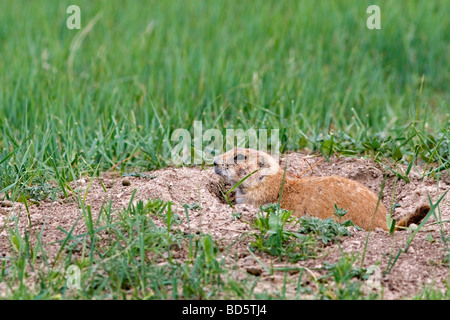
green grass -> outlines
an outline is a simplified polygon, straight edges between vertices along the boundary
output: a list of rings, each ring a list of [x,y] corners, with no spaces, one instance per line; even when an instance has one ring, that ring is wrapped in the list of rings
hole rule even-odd
[[[0,191],[15,199],[31,185],[54,179],[65,192],[67,182],[86,174],[95,175],[118,164],[121,170],[158,168],[167,165],[170,159],[171,133],[178,128],[192,130],[193,120],[201,120],[204,128],[216,128],[225,133],[226,128],[279,129],[283,150],[308,147],[324,153],[365,154],[410,162],[418,157],[430,163],[437,162],[443,170],[449,166],[449,131],[450,117],[448,105],[449,56],[443,53],[448,51],[450,26],[446,14],[450,8],[448,1],[411,1],[407,7],[395,1],[380,1],[383,29],[374,31],[365,28],[368,2],[360,1],[292,1],[287,2],[267,1],[246,2],[230,1],[148,1],[135,4],[118,1],[80,1],[82,27],[80,31],[66,29],[68,2],[32,1],[3,1],[0,16],[0,69],[3,75],[0,82]]]
[[[276,292],[259,292],[253,291],[261,278],[247,274],[244,278],[234,271],[235,267],[226,262],[214,240],[207,234],[189,234],[171,228],[179,222],[172,212],[171,203],[155,199],[144,202],[139,200],[134,206],[131,199],[128,207],[121,210],[113,210],[110,203],[103,205],[97,219],[93,222],[91,209],[80,203],[84,214],[74,225],[85,222],[87,233],[74,236],[72,230],[63,230],[67,237],[60,240],[61,247],[55,259],[49,259],[49,254],[41,242],[42,233],[36,234],[36,245],[31,245],[27,231],[22,235],[18,227],[18,217],[14,219],[14,227],[9,227],[8,232],[13,253],[2,260],[0,279],[6,289],[2,293],[2,298],[16,299],[203,299],[270,299],[293,298],[286,295],[285,287],[295,285],[291,280]],[[344,255],[336,264],[323,266],[324,275],[316,280],[318,289],[314,291],[306,287],[299,287],[297,291],[318,299],[371,299],[375,297],[362,291],[363,282],[357,279],[367,279],[366,271],[357,269],[354,265],[355,260]],[[316,256],[313,246],[324,240],[318,229],[327,230],[330,235],[330,221],[304,219],[301,223],[303,227],[302,233],[312,233],[302,238],[297,234],[285,232],[283,241],[287,241],[286,236],[298,237],[302,248],[309,246],[309,257],[305,252],[301,257],[292,255],[294,247],[291,243],[282,248],[293,261]],[[78,288],[71,288],[69,269],[74,267],[79,270]],[[179,259],[179,252],[187,247],[187,258]],[[305,269],[301,267],[298,282],[302,279]],[[328,284],[337,282],[337,286],[334,290]],[[270,274],[283,270],[268,270]],[[282,257],[278,249],[274,254]],[[265,244],[274,247],[270,240]],[[311,230],[311,223],[318,228]],[[278,212],[269,212],[273,217]],[[336,234],[331,237],[337,240]]]
[[[427,166],[426,174],[439,179],[440,174],[450,169],[450,114],[449,109],[450,50],[449,0],[410,1],[406,4],[393,0],[377,1],[381,9],[381,30],[366,29],[366,8],[373,2],[356,0],[348,1],[200,1],[77,1],[82,13],[82,30],[67,30],[66,25],[68,1],[0,1],[0,198],[33,204],[44,199],[75,194],[68,183],[83,176],[94,177],[111,168],[130,175],[170,164],[171,133],[179,127],[193,132],[193,121],[202,120],[203,129],[215,128],[225,133],[227,128],[244,129],[280,129],[281,151],[311,148],[327,158],[333,154],[370,157],[381,164],[388,160],[413,166],[421,162]],[[170,206],[157,202],[125,208],[118,223],[111,220],[111,209],[105,204],[98,221],[93,222],[91,208],[85,207],[81,196],[79,200],[88,234],[75,237],[67,230],[57,267],[50,266],[40,239],[32,249],[26,234],[20,234],[17,225],[8,229],[13,256],[1,258],[0,281],[15,289],[10,298],[215,298],[250,298],[285,297],[283,292],[265,296],[254,294],[254,279],[239,281],[228,274],[218,256],[216,246],[209,235],[187,238],[170,229],[177,217],[170,217]],[[80,293],[66,292],[64,271],[80,247],[86,255],[78,262],[85,285]],[[183,265],[169,263],[162,267],[143,261],[167,254],[180,243],[190,246],[191,260]],[[358,297],[360,288],[351,286],[346,279],[341,292],[331,292],[319,285],[319,297],[337,298]],[[27,268],[34,268],[38,254],[44,262],[33,288],[27,286]],[[152,222],[154,210],[168,219],[164,231],[157,228]],[[352,275],[350,264],[345,258],[337,267]],[[389,167],[400,178],[408,182],[408,173]],[[99,242],[98,234],[107,230],[110,235],[106,242]],[[322,283],[341,281],[332,273]]]
[[[295,262],[316,257],[320,254],[320,250],[325,246],[339,241],[341,237],[351,235],[346,226],[354,224],[350,223],[338,223],[330,218],[324,220],[314,217],[307,216],[299,218],[291,217],[292,211],[288,211],[280,208],[276,203],[263,207],[257,218],[251,225],[258,232],[254,234],[255,240],[251,242],[250,246],[255,250],[259,250],[270,254],[276,256],[281,260],[287,259],[288,261]]]

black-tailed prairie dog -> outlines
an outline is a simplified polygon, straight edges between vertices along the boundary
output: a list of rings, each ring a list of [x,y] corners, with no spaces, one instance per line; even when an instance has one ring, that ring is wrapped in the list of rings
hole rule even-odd
[[[292,211],[295,216],[299,217],[307,214],[324,219],[329,217],[337,219],[334,213],[336,206],[348,211],[344,218],[350,220],[356,225],[366,230],[373,228],[381,228],[387,231],[386,209],[374,193],[364,186],[357,182],[349,179],[337,176],[311,177],[299,178],[286,173],[280,201],[281,208]],[[236,148],[214,158],[214,172],[223,177],[227,183],[234,185],[250,174],[236,189],[236,203],[247,203],[257,206],[265,204],[278,202],[283,179],[284,171],[280,166],[277,160],[267,153],[250,149]],[[397,227],[406,227],[412,223],[419,223],[430,210],[430,206],[425,204],[420,206],[413,212],[409,214],[397,224]]]

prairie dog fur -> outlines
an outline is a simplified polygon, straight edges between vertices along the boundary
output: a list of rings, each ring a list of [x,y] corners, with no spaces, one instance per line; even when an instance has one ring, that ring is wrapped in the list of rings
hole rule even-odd
[[[337,176],[314,177],[298,178],[286,173],[280,202],[283,209],[292,210],[294,215],[298,217],[308,214],[323,219],[329,218],[338,219],[334,214],[335,203],[338,208],[343,208],[348,211],[344,218],[352,220],[354,224],[366,230],[381,228],[387,231],[387,224],[386,220],[387,210],[374,193],[361,184],[353,180]],[[236,148],[214,158],[214,171],[232,185],[236,184],[246,176],[252,174],[236,188],[236,202],[251,204],[257,206],[265,204],[278,202],[283,179],[284,171],[273,157],[264,152],[251,149]],[[396,227],[406,227],[412,223],[419,223],[431,209],[428,205],[421,205],[413,212],[397,223]]]

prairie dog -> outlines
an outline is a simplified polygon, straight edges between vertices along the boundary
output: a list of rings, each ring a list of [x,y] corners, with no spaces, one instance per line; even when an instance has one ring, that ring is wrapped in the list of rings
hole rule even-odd
[[[343,208],[348,211],[343,218],[351,220],[356,225],[366,230],[377,228],[388,230],[386,218],[387,210],[375,194],[366,187],[356,181],[337,176],[314,177],[298,178],[286,173],[280,201],[282,209],[292,210],[294,215],[298,217],[305,215],[315,216],[324,219],[331,217],[337,221],[337,217],[333,214],[335,203],[338,208]],[[236,148],[214,158],[214,172],[222,177],[231,185],[235,185],[247,175],[252,174],[236,188],[236,203],[247,203],[257,206],[265,204],[278,202],[283,179],[284,171],[273,157],[264,152],[251,149]],[[429,204],[420,206],[413,212],[397,223],[396,227],[406,227],[412,223],[419,223],[430,210]]]

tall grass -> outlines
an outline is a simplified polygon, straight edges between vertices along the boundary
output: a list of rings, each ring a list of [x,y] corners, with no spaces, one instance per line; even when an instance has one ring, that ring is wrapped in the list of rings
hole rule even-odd
[[[448,131],[450,115],[448,111],[449,43],[448,1],[412,1],[405,4],[394,1],[380,1],[382,30],[370,30],[365,27],[367,2],[361,1],[245,1],[150,1],[140,2],[104,1],[80,1],[82,30],[69,30],[66,26],[68,1],[2,1],[0,13],[0,155],[1,161],[0,190],[7,188],[17,196],[23,186],[42,180],[70,181],[84,174],[96,174],[122,161],[121,169],[129,165],[145,169],[165,166],[170,156],[170,133],[176,128],[191,129],[194,120],[202,120],[204,128],[280,128],[283,149],[320,148],[330,132],[344,132],[349,152],[366,152],[368,141],[401,143],[401,152],[414,156],[414,146],[422,146],[425,155],[448,164]],[[416,109],[422,76],[425,80],[417,119]],[[408,133],[408,126],[413,120],[417,133],[412,138]],[[399,154],[393,145],[388,156]]]

